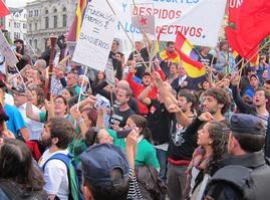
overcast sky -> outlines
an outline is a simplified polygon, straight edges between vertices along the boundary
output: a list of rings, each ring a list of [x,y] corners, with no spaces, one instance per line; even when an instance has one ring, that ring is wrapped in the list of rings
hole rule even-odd
[[[30,2],[35,0],[6,0],[6,3],[8,7],[22,7],[26,5],[26,2]]]

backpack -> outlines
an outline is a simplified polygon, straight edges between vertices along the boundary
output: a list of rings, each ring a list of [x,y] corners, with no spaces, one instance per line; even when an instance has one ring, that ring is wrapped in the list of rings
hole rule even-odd
[[[158,173],[156,169],[151,166],[138,166],[137,168],[136,166],[135,172],[137,179],[138,183],[141,193],[145,200],[160,200],[163,195],[166,194],[167,190],[167,188],[165,184],[160,178]]]
[[[229,165],[222,168],[215,173],[210,182],[210,185],[216,182],[220,182],[222,181],[228,183],[239,190],[242,194],[243,200],[264,200],[269,199],[270,193],[269,187],[270,183],[270,167],[266,164],[265,164],[253,169],[238,165]]]
[[[80,189],[80,182],[81,172],[78,168],[78,166],[75,161],[71,155],[66,155],[62,153],[56,153],[45,162],[42,168],[43,172],[44,172],[46,164],[51,160],[59,160],[63,162],[66,165],[68,174],[69,188],[70,193],[69,194],[69,200],[82,200],[82,193]]]

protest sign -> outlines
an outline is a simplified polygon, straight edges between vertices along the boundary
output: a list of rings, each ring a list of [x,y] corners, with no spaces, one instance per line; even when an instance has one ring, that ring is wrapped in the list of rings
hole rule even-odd
[[[88,5],[86,9],[80,34],[74,53],[72,60],[75,62],[97,70],[104,71],[107,61],[111,47],[114,36],[114,32],[116,24],[116,19],[106,1],[107,0],[92,0]]]
[[[175,41],[176,33],[179,31],[192,43],[196,45],[207,46],[215,46],[217,42],[217,37],[220,29],[224,14],[226,4],[227,0],[109,0],[113,8],[116,12],[119,20],[117,27],[116,38],[126,38],[124,31],[136,40],[141,40],[142,36],[139,29],[134,27],[131,22],[132,16],[138,16],[153,15],[155,18],[155,32],[157,36],[160,31],[161,33],[160,41]],[[119,23],[123,24],[124,29],[123,31]],[[150,6],[146,4],[153,4]]]
[[[1,30],[0,32],[0,50],[1,54],[5,57],[5,61],[8,65],[13,67],[14,66],[19,62],[13,51],[11,49],[5,37],[2,32]]]
[[[112,59],[108,59],[108,61],[105,69],[106,81],[107,83],[113,86],[115,85],[115,75],[113,66],[112,61]]]

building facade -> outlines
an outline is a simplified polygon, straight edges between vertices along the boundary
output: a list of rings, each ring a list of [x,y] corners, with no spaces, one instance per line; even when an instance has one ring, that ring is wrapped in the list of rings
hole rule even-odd
[[[27,21],[26,19],[27,15],[27,11],[23,8],[9,8],[11,14],[6,16],[5,19],[5,25],[4,29],[7,30],[7,34],[9,39],[12,41],[16,40],[14,39],[19,39],[26,40],[27,26]]]
[[[27,11],[27,38],[28,42],[32,47],[37,55],[41,54],[45,50],[47,38],[52,34],[59,36],[67,32],[69,28],[73,21],[75,15],[76,5],[76,0],[37,0],[26,4],[25,8]]]

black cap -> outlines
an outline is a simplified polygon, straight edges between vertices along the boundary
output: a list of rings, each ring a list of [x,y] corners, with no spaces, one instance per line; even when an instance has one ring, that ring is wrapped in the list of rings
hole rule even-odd
[[[261,135],[265,130],[264,126],[261,119],[255,116],[248,114],[233,114],[231,117],[230,121],[230,125],[229,125],[232,132],[234,132],[238,134],[246,134]]]
[[[129,169],[129,164],[126,156],[121,149],[111,144],[98,144],[100,145],[95,145],[89,148],[80,155],[80,158],[83,170],[83,174],[93,185],[110,186],[115,184],[111,179],[111,174],[114,169],[118,169],[122,172],[124,180],[128,181]]]

